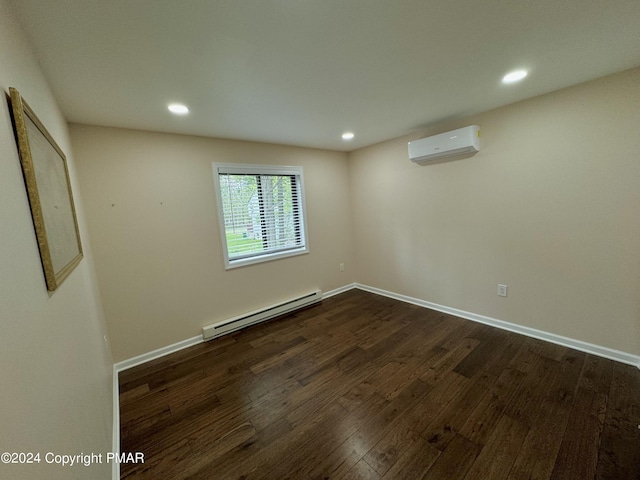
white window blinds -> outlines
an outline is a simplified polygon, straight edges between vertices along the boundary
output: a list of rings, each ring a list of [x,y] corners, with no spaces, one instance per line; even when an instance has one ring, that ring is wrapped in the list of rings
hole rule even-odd
[[[214,164],[214,172],[225,258],[227,268],[308,252],[304,217],[302,168],[254,165]]]

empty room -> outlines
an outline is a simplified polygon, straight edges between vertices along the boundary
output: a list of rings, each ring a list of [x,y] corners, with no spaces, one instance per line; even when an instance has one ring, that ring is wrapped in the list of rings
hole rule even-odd
[[[278,479],[617,480],[640,478],[640,1],[558,2],[427,0],[368,1],[272,0],[0,0],[0,262],[0,479],[191,479]]]

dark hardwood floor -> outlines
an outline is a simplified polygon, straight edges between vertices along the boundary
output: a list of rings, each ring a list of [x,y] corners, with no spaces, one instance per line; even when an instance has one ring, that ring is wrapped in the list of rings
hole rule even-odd
[[[640,474],[640,369],[358,290],[351,290],[306,309],[171,355],[120,373],[121,451],[144,451],[145,464],[122,464],[121,478],[172,479],[466,479],[639,480]]]

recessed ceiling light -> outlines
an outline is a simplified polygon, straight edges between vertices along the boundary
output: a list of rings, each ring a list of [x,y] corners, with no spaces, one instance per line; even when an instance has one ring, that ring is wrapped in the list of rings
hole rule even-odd
[[[342,139],[345,140],[350,140],[354,138],[354,133],[350,132],[346,132],[342,134]]]
[[[168,106],[168,110],[173,113],[179,115],[185,115],[190,112],[187,106],[183,104],[174,103],[169,105]]]
[[[517,70],[507,74],[503,77],[502,82],[507,84],[516,82],[521,80],[527,76],[528,72],[525,70]]]

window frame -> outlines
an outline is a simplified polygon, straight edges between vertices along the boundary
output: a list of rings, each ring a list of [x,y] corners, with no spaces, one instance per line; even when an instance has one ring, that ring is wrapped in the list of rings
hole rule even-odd
[[[309,253],[309,240],[307,226],[307,220],[303,167],[299,166],[269,165],[255,164],[224,163],[212,162],[214,185],[224,263],[226,270]],[[279,175],[296,177],[296,183],[299,208],[301,238],[303,245],[299,247],[293,247],[283,251],[259,253],[241,258],[229,259],[229,250],[227,240],[220,180],[220,174],[243,175]]]

